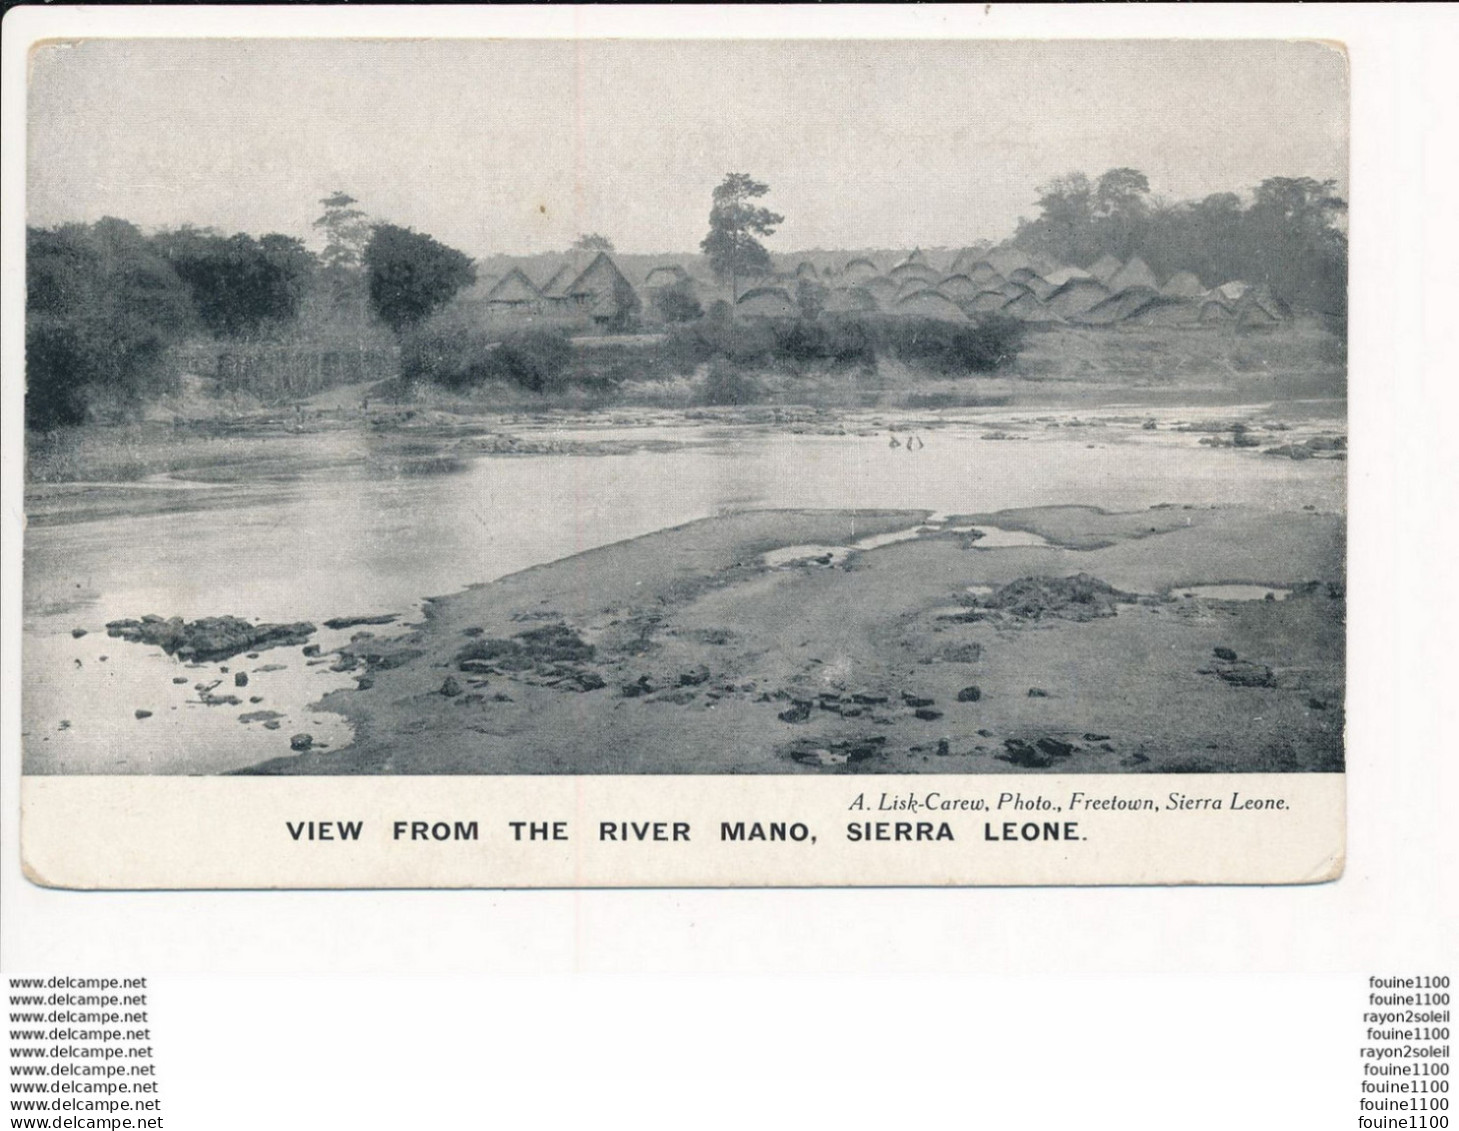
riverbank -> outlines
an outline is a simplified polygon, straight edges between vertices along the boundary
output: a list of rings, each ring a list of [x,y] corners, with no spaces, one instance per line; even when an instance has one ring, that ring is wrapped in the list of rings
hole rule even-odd
[[[357,689],[333,692],[320,705],[349,719],[356,736],[347,748],[274,759],[251,772],[319,774],[1008,772],[1010,768],[1072,772],[1332,771],[1342,768],[1343,638],[1343,521],[1337,514],[1173,507],[1126,514],[1059,506],[1004,514],[929,517],[925,512],[753,512],[705,520],[537,567],[429,604],[424,625],[388,640],[363,637],[339,650],[361,672]],[[1238,583],[1272,599],[1222,599],[1246,589],[1195,590]]]

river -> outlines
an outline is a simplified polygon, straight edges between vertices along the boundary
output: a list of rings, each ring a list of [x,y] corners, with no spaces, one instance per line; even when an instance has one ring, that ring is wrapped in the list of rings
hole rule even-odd
[[[49,515],[27,531],[24,553],[24,767],[28,773],[215,774],[287,753],[289,735],[303,731],[335,749],[350,739],[342,718],[309,707],[323,693],[354,681],[290,647],[191,668],[153,648],[106,637],[105,622],[150,613],[186,617],[228,614],[267,622],[395,612],[417,618],[422,600],[589,549],[728,511],[752,508],[895,508],[958,514],[1053,504],[1079,504],[1126,511],[1165,503],[1343,511],[1345,464],[1324,459],[1298,461],[1200,445],[1200,433],[1173,431],[1172,422],[1200,420],[1202,409],[1165,409],[1137,414],[973,414],[932,426],[879,417],[882,428],[851,419],[844,435],[817,435],[698,424],[660,429],[541,425],[540,433],[579,441],[674,440],[679,448],[621,454],[480,456],[434,474],[401,474],[350,461],[242,486],[170,479],[126,490],[155,488],[168,497],[165,511],[104,517]],[[243,703],[209,707],[197,689],[216,680]],[[1271,444],[1287,443],[1332,425],[1329,416],[1321,424],[1270,436]],[[326,653],[352,633],[323,630],[314,639]],[[277,730],[238,717],[257,711],[279,712]],[[1138,420],[1157,417],[1161,427],[1144,430]],[[1254,411],[1226,407],[1223,419]],[[247,686],[232,685],[239,670],[247,672]]]

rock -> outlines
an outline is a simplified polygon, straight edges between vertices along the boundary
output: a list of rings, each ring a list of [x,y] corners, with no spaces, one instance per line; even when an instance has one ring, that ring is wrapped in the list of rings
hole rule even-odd
[[[622,696],[628,698],[635,698],[654,693],[655,688],[646,675],[641,675],[636,681],[622,685],[620,691]]]
[[[1052,758],[1022,740],[1008,738],[1005,742],[1006,753],[994,756],[999,759],[1024,768],[1046,768],[1052,765]]]
[[[220,695],[215,695],[209,692],[203,692],[200,697],[202,702],[208,706],[239,706],[242,701],[236,696],[230,694]]]
[[[1082,740],[1089,742],[1107,742],[1111,736],[1090,732],[1082,734]]]
[[[1081,622],[1116,615],[1118,603],[1135,603],[1136,596],[1115,589],[1101,580],[1084,573],[1062,578],[1034,576],[1019,579],[1002,586],[992,594],[979,600],[980,607],[996,610],[1019,619],[1032,620],[1055,618]]]
[[[1048,698],[1049,694],[1046,690],[1038,687],[1032,687],[1028,689],[1027,697],[1032,698]]]
[[[281,722],[276,720],[271,721],[267,721],[262,724],[265,729],[273,730],[277,730],[281,728]]]
[[[483,627],[479,626],[468,626],[462,630],[463,635],[470,637],[479,637],[483,635],[485,631]]]
[[[1043,737],[1036,741],[1036,746],[1045,753],[1053,757],[1070,757],[1075,749],[1072,744],[1049,737]]]
[[[976,733],[981,737],[990,738],[988,737],[993,737],[994,732],[985,728],[979,728]]]
[[[864,692],[852,693],[851,699],[854,703],[862,705],[878,705],[887,703],[889,700],[889,696]]]
[[[1132,767],[1148,763],[1150,760],[1148,756],[1140,753],[1135,753],[1121,760],[1120,765],[1128,767]]]
[[[139,708],[134,711],[135,718],[139,720],[151,717],[153,712],[149,710]]]
[[[238,721],[245,724],[256,722],[266,722],[281,719],[285,716],[282,713],[270,710],[260,710],[242,713],[238,717]]]
[[[1325,700],[1317,697],[1312,697],[1307,700],[1307,705],[1311,710],[1323,711],[1327,710],[1329,705]]]
[[[246,687],[249,682],[249,678],[246,672],[240,671],[234,674],[234,685],[237,687]]]
[[[788,710],[779,713],[777,717],[783,722],[795,724],[806,722],[811,716],[813,706],[809,701],[797,700]]]
[[[361,691],[371,689],[374,685],[374,677],[370,675],[357,676],[357,690]]]
[[[943,737],[938,740],[936,751],[937,756],[949,756],[951,752],[950,747],[950,741],[948,737]]]
[[[934,705],[935,699],[924,697],[919,697],[903,691],[902,697],[906,706],[913,708],[922,708]]]
[[[365,625],[380,625],[389,624],[398,619],[400,614],[396,613],[333,618],[323,622],[326,628],[337,630]]]
[[[799,751],[792,751],[791,756],[795,761],[810,765],[823,766],[846,765],[850,759],[848,754],[836,752],[821,748]]]
[[[457,665],[461,671],[468,674],[483,675],[496,674],[497,669],[485,660],[464,660]]]
[[[957,694],[957,702],[976,702],[980,700],[982,696],[981,688],[976,685],[971,685],[961,689]]]
[[[588,692],[600,689],[606,686],[606,682],[600,675],[595,672],[585,670],[575,673],[567,682],[575,689],[582,692]]]
[[[126,619],[110,622],[106,626],[108,635],[132,642],[159,646],[167,653],[189,661],[216,662],[246,652],[302,643],[317,630],[308,622],[281,624],[251,623],[241,618],[230,616],[200,618],[190,623],[177,616],[166,620],[152,613],[139,620]]]
[[[321,646],[317,644],[308,644],[302,650],[302,654],[307,657],[318,657],[321,652]]]
[[[679,686],[695,686],[707,682],[710,678],[710,670],[702,664],[680,673],[678,680]]]
[[[1264,665],[1248,661],[1238,660],[1233,662],[1219,664],[1214,670],[1214,674],[1225,682],[1233,686],[1261,688],[1275,688],[1276,680],[1272,669]]]
[[[88,634],[88,629],[77,627],[71,630],[72,637],[78,639]]]
[[[255,659],[259,658],[259,652],[250,652],[246,654],[246,659]]]
[[[448,698],[459,696],[463,690],[459,683],[454,676],[447,676],[439,690],[440,694]]]
[[[926,721],[934,721],[943,717],[943,713],[937,710],[923,707],[925,708],[918,708],[914,713],[916,718]]]
[[[218,669],[221,674],[227,674],[230,670],[228,666],[224,665]]]
[[[290,737],[290,746],[292,750],[301,752],[309,750],[313,745],[313,739],[311,734],[307,733],[298,733]]]
[[[1152,419],[1148,419],[1143,422],[1141,426],[1143,430],[1156,430],[1158,426],[1156,420]]]
[[[255,674],[272,672],[276,671],[287,670],[287,665],[279,664],[266,664],[254,669]]]
[[[178,685],[187,684],[189,681],[188,677],[183,676],[172,677],[172,683]]]
[[[1225,661],[1232,662],[1237,660],[1237,653],[1233,650],[1227,647],[1218,646],[1213,649],[1213,654],[1218,658]]]
[[[347,672],[352,671],[360,666],[360,661],[358,657],[350,653],[344,653],[339,656],[329,669],[334,672]]]

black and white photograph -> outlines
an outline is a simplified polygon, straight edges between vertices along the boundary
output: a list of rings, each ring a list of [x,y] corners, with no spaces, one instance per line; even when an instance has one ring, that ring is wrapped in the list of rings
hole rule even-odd
[[[1347,62],[1338,46],[1302,41],[761,42],[99,39],[37,44],[31,52],[26,225],[24,768],[27,775],[1179,774],[1337,772],[1344,768]]]

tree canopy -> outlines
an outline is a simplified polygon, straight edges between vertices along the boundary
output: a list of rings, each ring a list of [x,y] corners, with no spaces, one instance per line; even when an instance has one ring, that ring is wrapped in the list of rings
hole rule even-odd
[[[612,253],[615,249],[612,240],[607,236],[597,233],[581,234],[571,245],[573,250]]]
[[[1109,169],[1095,182],[1082,172],[1072,172],[1039,187],[1039,216],[1021,221],[1013,242],[1027,250],[1040,252],[1059,262],[1086,267],[1107,253],[1125,261],[1138,254],[1162,278],[1183,270],[1195,273],[1207,287],[1234,280],[1266,285],[1290,304],[1337,318],[1346,315],[1347,241],[1339,222],[1347,207],[1332,180],[1276,177],[1266,179],[1252,191],[1249,204],[1235,193],[1216,193],[1197,200],[1173,202],[1152,198],[1146,176],[1132,168]]]
[[[472,260],[460,251],[440,243],[428,235],[394,225],[382,223],[376,225],[363,253],[363,262],[367,273],[369,301],[377,316],[398,334],[422,322],[451,299],[457,292],[475,281],[476,273]]]
[[[199,318],[215,337],[238,338],[253,335],[269,324],[283,325],[296,319],[315,267],[315,258],[298,239],[272,233],[258,238],[241,233],[226,237],[215,232],[187,227],[176,231],[160,233],[152,242],[188,287]]]
[[[359,202],[343,191],[336,191],[318,202],[324,207],[324,213],[313,222],[313,226],[323,232],[326,244],[320,258],[326,269],[352,269],[361,266],[364,249],[371,236],[371,224],[365,212],[352,206]]]
[[[768,272],[771,264],[768,251],[756,237],[773,235],[778,225],[784,221],[784,216],[752,203],[769,192],[769,186],[743,173],[728,173],[721,184],[714,189],[709,219],[710,229],[700,246],[718,279],[731,282],[733,296],[738,298],[738,278]]]

